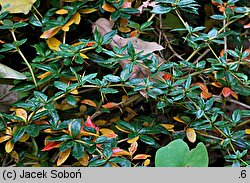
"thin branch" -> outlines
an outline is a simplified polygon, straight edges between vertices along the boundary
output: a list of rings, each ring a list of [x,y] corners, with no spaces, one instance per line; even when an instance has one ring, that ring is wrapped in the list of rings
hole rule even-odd
[[[229,99],[231,98],[227,99],[227,101],[241,106],[247,109],[250,109],[250,106],[248,105],[233,99]],[[222,98],[221,97],[217,95],[213,95],[213,97],[217,100],[215,101],[221,102],[222,100]]]

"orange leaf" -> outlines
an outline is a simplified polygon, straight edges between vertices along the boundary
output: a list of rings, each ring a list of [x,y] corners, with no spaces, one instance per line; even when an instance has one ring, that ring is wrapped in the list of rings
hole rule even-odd
[[[137,154],[133,159],[133,160],[146,159],[149,157],[151,157],[151,155],[143,154]]]
[[[59,148],[61,143],[63,142],[48,142],[45,146],[41,151],[48,151],[55,148]]]
[[[173,120],[186,124],[188,124],[180,118],[181,117],[176,116],[172,118],[175,119]]]
[[[223,48],[220,53],[220,57],[223,57],[224,52],[225,52]]]
[[[169,74],[164,74],[163,78],[166,80],[170,80],[171,79],[171,75]]]
[[[136,141],[132,143],[128,149],[130,154],[132,155],[137,151],[138,143]]]
[[[48,39],[47,38],[46,42],[48,46],[51,50],[58,51],[60,50],[59,46],[63,43],[57,39],[53,37],[52,37]]]
[[[14,146],[14,143],[12,143],[12,140],[9,140],[5,145],[5,150],[8,154],[9,153],[13,150]]]
[[[118,104],[113,102],[109,102],[101,106],[104,108],[105,108],[109,109],[117,106]]]
[[[212,85],[218,88],[221,88],[223,85],[221,83],[217,82],[212,82]]]
[[[89,42],[85,45],[88,46],[92,46],[96,43],[94,42]]]
[[[249,23],[245,25],[244,24],[244,28],[250,28],[250,23]]]
[[[236,99],[238,100],[238,95],[233,91],[231,91],[231,95]]]
[[[89,99],[85,99],[80,103],[89,105],[96,108],[97,108],[97,106],[95,102]]]
[[[222,89],[222,93],[224,97],[227,97],[231,95],[231,89],[227,87],[225,87]]]
[[[71,148],[68,149],[64,151],[59,153],[59,156],[57,160],[57,166],[59,166],[66,161],[70,154],[71,150]]]
[[[86,121],[85,124],[86,127],[94,128],[98,133],[99,129],[92,121],[90,116],[88,116]]]
[[[101,131],[99,132],[101,132],[103,136],[105,136],[109,138],[116,138],[118,136],[114,131],[107,128],[103,128],[99,130]]]
[[[43,79],[52,74],[50,71],[48,71],[38,76],[37,78],[42,79]]]
[[[130,33],[130,37],[137,37],[138,36],[138,32],[139,31],[135,30]]]
[[[112,156],[118,156],[129,155],[130,157],[130,153],[124,150],[119,148],[120,147],[117,147],[112,149],[113,153]]]
[[[202,91],[200,95],[201,95],[201,98],[206,99],[208,99],[212,97],[212,94],[208,92]]]
[[[115,8],[112,6],[108,4],[104,4],[102,7],[104,10],[111,13],[115,11]]]
[[[61,30],[62,26],[57,26],[55,27],[54,27],[44,32],[40,37],[41,38],[46,38],[44,39],[49,38],[50,38],[54,36],[56,34]]]
[[[248,52],[249,53],[247,57],[243,59],[246,60],[250,60],[250,49],[247,49],[243,52]]]
[[[203,83],[198,82],[194,84],[198,86],[199,86],[201,90],[207,93],[208,93],[208,89],[206,85]]]
[[[196,141],[196,133],[194,129],[192,128],[187,128],[186,131],[186,135],[189,141],[193,143]]]
[[[250,135],[250,129],[245,129],[245,134],[246,134]]]

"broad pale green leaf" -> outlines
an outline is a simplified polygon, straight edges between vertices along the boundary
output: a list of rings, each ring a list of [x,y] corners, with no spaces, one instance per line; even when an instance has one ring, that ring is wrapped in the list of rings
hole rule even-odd
[[[3,9],[1,10],[4,11],[9,11],[9,13],[21,13],[28,14],[34,2],[36,2],[36,0],[0,0],[0,4],[1,4]]]
[[[208,154],[206,148],[204,144],[200,142],[196,147],[190,151],[188,145],[182,140],[180,138],[169,143],[168,145],[157,150],[155,160],[155,166],[158,167],[207,167],[208,165]]]
[[[25,75],[19,72],[14,70],[9,67],[2,64],[0,64],[0,79],[2,78],[6,79],[10,79],[23,80],[27,78]]]

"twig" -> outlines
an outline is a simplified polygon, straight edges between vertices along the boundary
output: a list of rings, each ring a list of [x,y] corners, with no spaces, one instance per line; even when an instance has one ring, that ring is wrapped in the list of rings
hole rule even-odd
[[[194,64],[198,63],[210,50],[211,49],[208,49],[204,51],[193,63]]]
[[[227,101],[234,103],[243,107],[247,109],[250,109],[250,106],[248,105],[233,99],[229,99],[231,98],[227,99]],[[217,95],[213,95],[213,97],[217,100],[215,101],[221,102],[222,100],[222,98],[221,97]]]

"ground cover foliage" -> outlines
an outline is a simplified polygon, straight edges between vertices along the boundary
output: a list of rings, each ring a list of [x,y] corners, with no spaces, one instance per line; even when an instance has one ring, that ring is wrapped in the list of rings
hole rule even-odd
[[[130,0],[56,0],[4,1],[0,0],[1,9],[0,16],[0,159],[0,166],[78,166],[101,167],[180,166],[249,166],[250,162],[249,150],[250,146],[250,91],[249,82],[250,52],[249,31],[250,5],[248,0]]]

